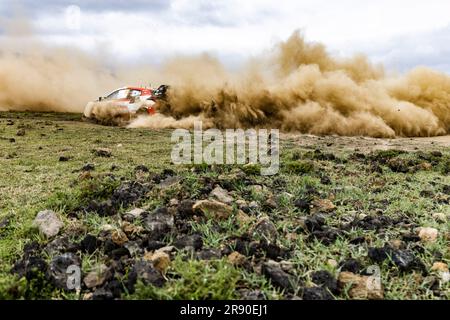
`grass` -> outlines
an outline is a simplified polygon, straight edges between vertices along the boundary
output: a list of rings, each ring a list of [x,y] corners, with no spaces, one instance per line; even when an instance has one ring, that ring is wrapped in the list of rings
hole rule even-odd
[[[450,284],[442,285],[439,297],[427,285],[430,276],[438,276],[430,269],[435,261],[450,263],[449,220],[442,222],[433,218],[433,213],[450,214],[448,196],[441,190],[450,184],[449,170],[450,148],[430,146],[430,150],[440,150],[444,156],[424,159],[423,153],[394,150],[374,152],[363,159],[352,158],[353,150],[359,147],[350,145],[346,150],[330,147],[321,154],[288,138],[282,139],[281,172],[275,177],[261,177],[259,165],[215,166],[174,166],[170,160],[170,130],[127,129],[89,124],[79,121],[79,115],[48,113],[0,113],[0,221],[9,220],[0,230],[0,299],[23,298],[49,298],[78,299],[75,294],[39,289],[36,284],[28,284],[10,273],[11,266],[22,256],[24,245],[32,241],[47,242],[32,226],[33,219],[40,210],[52,208],[64,219],[66,231],[71,221],[70,214],[91,199],[107,199],[124,178],[134,177],[134,167],[144,164],[152,172],[159,173],[166,169],[173,169],[182,179],[181,183],[162,192],[153,190],[141,205],[151,209],[166,204],[172,198],[181,194],[195,198],[200,196],[205,183],[199,177],[216,179],[227,175],[238,197],[261,204],[252,213],[256,218],[268,215],[279,231],[278,244],[291,250],[287,259],[295,265],[293,273],[307,284],[311,283],[310,276],[313,271],[326,270],[337,276],[339,270],[327,263],[331,259],[339,262],[349,258],[359,259],[365,266],[372,264],[367,255],[368,247],[380,247],[413,231],[409,226],[389,225],[383,232],[354,228],[330,244],[310,239],[309,234],[299,229],[300,222],[309,215],[295,207],[294,200],[309,196],[309,190],[315,190],[318,197],[330,198],[337,207],[335,214],[327,216],[327,225],[336,227],[357,216],[381,214],[392,218],[405,217],[412,225],[438,228],[440,236],[437,242],[420,244],[424,249],[417,253],[429,272],[428,277],[416,272],[401,272],[387,263],[380,266],[386,299],[450,299]],[[225,258],[211,261],[196,260],[180,252],[172,262],[167,275],[168,280],[162,288],[138,284],[134,293],[122,297],[130,299],[237,299],[239,288],[260,289],[270,300],[283,298],[282,292],[271,285],[269,280],[260,274],[230,265]],[[216,248],[228,244],[228,240],[246,233],[249,228],[236,226],[233,217],[225,221],[208,221],[192,222],[192,230],[202,235],[205,247]],[[77,222],[79,230],[77,241],[87,233],[97,235],[105,224],[110,224],[118,228],[119,222],[114,218],[89,214]],[[242,170],[254,183],[268,186],[274,197],[279,197],[277,209],[268,209],[263,205],[268,195],[250,189],[239,179],[231,178],[236,170]],[[391,169],[410,161],[415,163],[432,162],[431,169],[402,173]],[[88,270],[102,261],[101,252],[83,256],[83,269]],[[80,168],[89,163],[93,164],[92,179],[84,180],[80,178]],[[91,152],[97,148],[109,148],[113,155],[109,158],[99,157]],[[283,180],[284,184],[278,192],[272,190],[275,179]],[[362,244],[352,244],[350,239],[365,236],[366,242]],[[382,173],[371,169],[374,162],[380,165]],[[25,136],[15,136],[20,127],[25,129]],[[401,161],[391,168],[388,162],[393,159]],[[325,174],[329,179],[329,183],[321,183]],[[58,161],[61,156],[69,157],[69,161]],[[431,197],[421,192],[425,190],[432,191]],[[343,299],[349,298],[344,293],[336,298]],[[7,120],[14,120],[14,125],[7,125]],[[121,213],[128,208],[120,208]]]

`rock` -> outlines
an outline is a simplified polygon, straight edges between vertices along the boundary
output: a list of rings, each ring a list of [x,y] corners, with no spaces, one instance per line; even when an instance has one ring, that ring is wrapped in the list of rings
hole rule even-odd
[[[315,199],[317,200],[313,200],[311,203],[312,208],[310,210],[312,214],[321,213],[326,213],[333,212],[336,208],[336,206],[328,199]]]
[[[319,214],[315,214],[315,215],[307,217],[304,223],[307,230],[310,232],[318,231],[322,231],[324,226],[326,225],[325,217],[324,216]]]
[[[179,203],[178,199],[174,198],[172,200],[171,198],[168,205],[171,207],[176,207],[180,204]]]
[[[260,206],[259,206],[258,202],[254,201],[252,201],[248,204],[248,208],[251,210],[255,210],[259,209]]]
[[[332,268],[333,268],[333,269],[338,267],[338,262],[336,260],[332,259],[328,259],[327,261],[327,265]]]
[[[445,223],[448,219],[449,217],[444,213],[433,213],[432,217],[437,221],[443,223]]]
[[[246,257],[238,252],[235,251],[228,255],[228,262],[235,266],[242,266],[247,262]]]
[[[176,176],[169,176],[158,184],[158,187],[162,190],[168,189],[175,186],[179,184],[181,180],[181,178]]]
[[[203,249],[200,251],[196,253],[196,255],[197,259],[202,260],[213,260],[220,259],[222,256],[221,251],[217,249],[209,248],[207,249]]]
[[[209,219],[226,220],[232,215],[233,211],[232,207],[224,203],[213,200],[200,200],[195,203],[193,207],[194,212],[200,212],[206,216]]]
[[[45,210],[38,213],[33,223],[34,226],[38,227],[40,232],[44,234],[48,238],[50,238],[57,235],[63,226],[63,224],[59,218],[54,211],[50,210]]]
[[[111,291],[107,290],[104,288],[100,288],[93,292],[92,296],[92,300],[110,300],[114,299],[113,293]]]
[[[81,168],[81,171],[87,172],[94,171],[95,169],[95,165],[90,163],[86,164]]]
[[[257,290],[241,289],[240,288],[239,293],[242,298],[242,300],[250,300],[254,301],[261,300],[266,300],[266,297],[263,291]]]
[[[418,232],[418,236],[419,236],[422,242],[435,242],[437,239],[439,233],[437,229],[428,227],[423,227],[425,228],[419,228]]]
[[[139,208],[135,208],[125,213],[125,216],[131,218],[130,220],[133,220],[141,218],[142,216],[146,211],[143,209]]]
[[[177,208],[177,211],[179,215],[183,218],[188,218],[194,216],[194,212],[193,207],[195,203],[194,201],[190,200],[184,200],[180,202]]]
[[[165,281],[163,275],[154,267],[152,262],[144,260],[138,260],[134,265],[128,276],[128,288],[130,292],[134,292],[134,287],[138,280],[142,281],[146,285],[153,285],[157,287],[162,287]]]
[[[355,274],[359,273],[361,269],[361,265],[359,261],[351,258],[340,262],[339,265],[341,272],[347,271]]]
[[[128,242],[124,244],[124,248],[126,248],[132,257],[134,257],[141,256],[144,251],[139,241],[128,241]]]
[[[283,261],[278,262],[280,263],[280,267],[281,267],[283,271],[288,272],[288,273],[294,270],[294,264],[292,262],[283,260]]]
[[[157,209],[146,217],[143,224],[145,229],[150,233],[149,237],[153,240],[159,240],[164,237],[167,233],[171,232],[174,227],[174,218],[172,214],[170,214],[166,207]]]
[[[175,240],[174,245],[175,247],[179,249],[190,248],[194,250],[198,250],[202,248],[203,244],[203,241],[201,236],[197,234],[193,234],[195,235],[189,235],[181,237]]]
[[[405,271],[409,271],[415,269],[419,270],[423,270],[424,266],[422,262],[417,258],[411,250],[396,250],[389,246],[385,246],[381,248],[369,248],[368,256],[372,260],[377,263],[381,263],[390,257],[394,265],[396,265],[400,270]]]
[[[125,233],[121,230],[114,230],[111,235],[111,239],[116,245],[121,246],[128,242],[129,240]]]
[[[83,281],[87,288],[92,289],[90,288],[98,287],[104,284],[104,283],[111,275],[109,268],[106,265],[102,264],[100,265],[95,268],[85,276]]]
[[[280,264],[274,261],[270,260],[262,265],[262,273],[269,279],[270,279],[273,285],[283,290],[290,292],[294,291],[295,287],[294,281],[293,277],[281,269]]]
[[[80,267],[81,263],[80,259],[76,255],[72,253],[66,253],[61,255],[60,255],[53,258],[49,266],[48,273],[51,282],[58,288],[63,289],[67,289],[68,276],[71,274],[67,272],[70,266],[76,266]]]
[[[301,211],[306,212],[304,213],[309,213],[311,209],[311,203],[308,199],[302,198],[298,199],[294,202],[295,207],[299,209]]]
[[[145,260],[152,262],[154,267],[163,274],[165,274],[171,262],[170,257],[167,253],[158,250],[153,253],[147,253],[144,257]]]
[[[24,129],[20,129],[16,132],[16,136],[25,136],[25,132],[26,133]]]
[[[348,289],[348,293],[351,298],[356,299],[367,299],[376,300],[384,298],[384,292],[382,286],[375,283],[372,277],[366,276],[362,276],[354,274],[350,272],[340,272],[338,279],[338,284],[341,291]]]
[[[95,236],[89,234],[85,236],[85,237],[81,242],[80,244],[82,251],[86,252],[90,254],[94,253],[97,248],[101,245],[101,241],[96,238]]]
[[[219,201],[226,204],[230,204],[233,202],[233,198],[228,194],[228,192],[219,186],[217,186],[211,191],[210,196],[215,198]]]
[[[431,270],[434,271],[445,272],[449,272],[449,269],[447,263],[439,262],[435,262],[432,267]]]
[[[250,232],[255,236],[261,237],[265,238],[268,242],[274,242],[277,240],[278,234],[277,228],[275,226],[270,220],[268,217],[263,217],[265,218],[260,219],[252,228]]]
[[[60,156],[59,158],[59,162],[66,162],[70,160],[70,157],[66,156]]]
[[[122,224],[122,229],[127,236],[132,238],[143,233],[144,229],[143,227],[132,224],[130,222],[124,221]]]
[[[106,157],[108,158],[112,156],[112,151],[110,149],[106,148],[98,148],[93,150],[92,149],[92,153],[96,156],[101,157]]]
[[[70,252],[74,253],[81,249],[81,247],[79,244],[70,242],[69,237],[65,236],[61,236],[56,238],[50,242],[45,246],[44,251],[51,257],[60,254]]]
[[[311,275],[311,279],[313,283],[322,287],[329,289],[330,292],[334,293],[338,293],[338,284],[336,278],[331,274],[327,271],[321,270],[323,271],[319,271],[315,272]]]
[[[240,226],[244,226],[250,224],[254,219],[242,211],[242,210],[238,210],[237,214],[236,215],[236,221],[238,222]]]
[[[302,299],[305,300],[334,300],[334,298],[332,294],[326,289],[322,287],[313,287],[311,288],[306,288],[303,290],[303,294]]]

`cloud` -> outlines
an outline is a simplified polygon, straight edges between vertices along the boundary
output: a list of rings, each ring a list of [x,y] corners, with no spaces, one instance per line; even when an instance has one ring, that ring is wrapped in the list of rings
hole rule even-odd
[[[324,0],[287,0],[283,1],[267,0],[218,0],[214,1],[200,0],[112,0],[108,1],[68,0],[42,0],[37,7],[33,0],[0,1],[0,16],[6,17],[5,10],[11,10],[13,2],[26,9],[31,16],[32,26],[40,38],[51,44],[78,46],[86,50],[96,50],[100,47],[111,49],[117,58],[135,60],[152,58],[158,60],[168,55],[210,52],[232,63],[255,55],[272,47],[275,42],[285,39],[296,29],[303,29],[307,39],[324,43],[332,53],[346,56],[362,52],[377,62],[384,62],[398,70],[402,71],[416,64],[427,64],[450,73],[445,57],[449,52],[450,0],[395,0],[362,1],[354,0],[328,1]],[[82,14],[79,31],[68,28],[64,8],[73,4],[80,6]]]

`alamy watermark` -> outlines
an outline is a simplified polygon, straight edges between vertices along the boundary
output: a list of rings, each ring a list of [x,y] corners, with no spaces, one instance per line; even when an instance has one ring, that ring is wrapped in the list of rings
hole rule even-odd
[[[185,129],[176,129],[172,134],[171,141],[176,144],[172,150],[171,157],[173,164],[201,164],[205,163],[209,165],[216,164],[259,164],[261,167],[260,173],[263,175],[274,175],[278,173],[279,169],[279,130],[273,129],[269,130],[265,129],[249,129],[245,130],[241,129],[227,129],[223,131],[218,129],[210,129],[203,131],[201,120],[194,123],[193,139],[190,131]]]

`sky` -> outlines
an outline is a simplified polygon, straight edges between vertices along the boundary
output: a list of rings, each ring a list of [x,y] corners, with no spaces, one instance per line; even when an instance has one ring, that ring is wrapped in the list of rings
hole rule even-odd
[[[216,56],[229,66],[239,65],[248,58],[268,52],[277,42],[287,39],[294,30],[300,29],[308,41],[324,43],[332,54],[344,57],[363,52],[374,62],[385,64],[388,68],[402,72],[419,65],[425,65],[450,74],[450,1],[446,0],[288,0],[116,0],[99,0],[95,1],[81,0],[0,0],[0,25],[7,25],[24,16],[30,22],[34,35],[51,45],[75,46],[87,51],[108,51],[119,60],[136,61],[150,60],[157,62],[174,55],[185,54],[189,55],[207,52]],[[13,37],[6,26],[0,29],[0,38]]]

